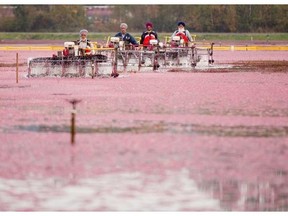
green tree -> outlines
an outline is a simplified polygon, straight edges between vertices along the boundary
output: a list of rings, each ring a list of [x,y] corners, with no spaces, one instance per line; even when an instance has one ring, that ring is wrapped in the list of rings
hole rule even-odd
[[[85,11],[83,6],[68,6],[54,5],[56,6],[48,5],[38,5],[34,6],[28,5],[24,5],[22,6],[17,6],[14,11],[15,17],[15,31],[21,31],[25,32],[32,31],[73,31],[78,30],[82,27],[86,27],[87,21],[85,15]]]
[[[155,30],[159,32],[173,32],[177,27],[177,21],[184,21],[189,32],[288,32],[288,5],[117,5],[111,6],[112,14],[110,17],[106,17],[104,22],[99,16],[96,20],[87,20],[85,6],[81,5],[16,5],[14,11],[15,17],[1,18],[0,23],[0,31],[21,31],[25,32],[34,31],[52,31],[57,32],[70,31],[79,31],[80,27],[100,32],[115,31],[119,31],[119,23],[126,22],[129,27],[129,31],[140,32],[145,28],[145,23],[149,21],[153,22]]]
[[[72,5],[66,6],[60,6],[56,5],[58,6],[50,6],[51,8],[51,15],[50,15],[53,19],[54,26],[53,30],[60,32],[63,31],[77,31],[81,28],[87,28],[88,26],[88,20],[86,19],[84,7],[82,6],[76,6]]]
[[[252,5],[240,5],[236,6],[236,32],[250,32],[252,29]]]

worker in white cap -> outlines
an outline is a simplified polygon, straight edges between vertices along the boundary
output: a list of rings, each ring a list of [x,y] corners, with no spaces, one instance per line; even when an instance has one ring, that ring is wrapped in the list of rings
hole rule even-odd
[[[80,34],[80,39],[75,42],[76,43],[74,44],[79,46],[79,50],[83,50],[82,55],[88,55],[92,53],[93,54],[94,54],[93,45],[90,40],[87,39],[88,31],[89,30],[83,29],[81,31],[80,29],[79,36]]]

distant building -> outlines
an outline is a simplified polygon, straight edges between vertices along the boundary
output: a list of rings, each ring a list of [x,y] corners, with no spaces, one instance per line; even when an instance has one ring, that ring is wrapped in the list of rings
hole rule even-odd
[[[113,6],[84,6],[86,11],[86,15],[89,20],[98,20],[107,21],[112,13]],[[0,18],[9,17],[14,17],[14,15],[13,11],[16,6],[0,6]]]
[[[113,6],[85,6],[86,8],[86,15],[88,19],[93,21],[93,20],[97,22],[97,21],[106,22],[108,21],[112,13]]]
[[[14,17],[14,15],[13,11],[15,7],[16,6],[0,6],[0,18]]]
[[[91,31],[94,31],[103,32],[111,30],[111,28],[109,28],[110,24],[114,22],[111,18],[112,17],[113,9],[114,6],[105,6],[101,5],[103,6],[85,6],[86,14],[86,16],[90,24],[89,27]],[[109,23],[109,25],[106,24]]]
[[[85,9],[85,13],[86,17],[89,21],[90,25],[89,28],[93,31],[105,31],[109,30],[106,24],[112,22],[111,17],[111,16],[113,12],[113,7],[115,6],[108,6],[102,5],[100,6],[83,6]],[[10,6],[0,5],[0,20],[6,18],[11,18],[15,17],[14,12],[14,8],[18,6]]]

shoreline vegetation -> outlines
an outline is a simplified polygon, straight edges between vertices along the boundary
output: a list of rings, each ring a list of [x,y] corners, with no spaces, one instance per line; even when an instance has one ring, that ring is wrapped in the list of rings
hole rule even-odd
[[[192,35],[196,35],[196,41],[211,41],[209,40],[228,41],[261,41],[265,42],[274,41],[288,41],[288,33],[203,33],[191,32]],[[78,32],[73,33],[69,32],[61,33],[38,33],[29,32],[31,33],[21,32],[0,32],[0,41],[13,40],[75,40],[79,37]],[[115,32],[109,32],[101,33],[89,32],[89,38],[93,39],[102,40],[107,40],[108,37],[115,35]],[[165,41],[165,37],[171,36],[172,32],[160,32],[158,33],[160,41]],[[136,37],[140,37],[142,32],[132,32],[130,33]]]

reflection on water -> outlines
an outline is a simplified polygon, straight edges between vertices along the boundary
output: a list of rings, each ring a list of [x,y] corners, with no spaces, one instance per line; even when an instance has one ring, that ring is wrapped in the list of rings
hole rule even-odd
[[[186,124],[174,122],[154,121],[129,121],[113,120],[94,127],[82,126],[78,128],[79,138],[85,138],[72,148],[64,142],[48,141],[46,135],[53,134],[55,139],[62,134],[69,132],[69,126],[39,124],[14,126],[6,129],[17,133],[29,130],[29,137],[43,136],[45,142],[33,143],[23,141],[0,146],[0,158],[2,163],[0,167],[0,210],[5,211],[55,211],[59,210],[68,211],[78,210],[85,211],[211,211],[288,211],[288,204],[287,135],[287,127],[280,125],[214,125]],[[10,164],[5,167],[4,161]]]
[[[45,211],[50,210],[84,210],[94,210],[103,211],[107,210],[114,211],[171,211],[178,210],[182,211],[189,210],[220,210],[219,201],[208,194],[198,189],[196,183],[189,176],[188,170],[184,169],[179,171],[168,171],[163,174],[147,174],[138,172],[124,173],[115,173],[99,175],[93,178],[84,178],[74,179],[72,174],[70,180],[58,178],[42,179],[24,179],[20,180],[6,179],[0,179],[0,206],[1,210],[12,210],[16,211],[25,210],[41,210]]]
[[[57,210],[70,211],[78,210],[85,211],[89,210],[100,211],[221,211],[226,210],[249,211],[288,211],[288,189],[287,185],[261,181],[257,184],[234,181],[201,181],[197,182],[190,177],[194,172],[184,169],[177,171],[167,171],[164,173],[151,174],[138,172],[129,172],[104,174],[96,176],[93,178],[77,178],[71,173],[70,178],[52,178],[38,179],[34,178],[20,179],[0,179],[0,209],[6,211],[35,211],[53,211]]]
[[[258,184],[252,183],[242,183],[235,181],[229,181],[225,182],[204,182],[199,184],[198,186],[207,192],[211,193],[213,197],[218,199],[220,203],[221,208],[224,210],[253,211],[288,211],[288,190],[287,186],[283,183],[278,185],[274,183],[273,184],[266,182],[259,182]]]

